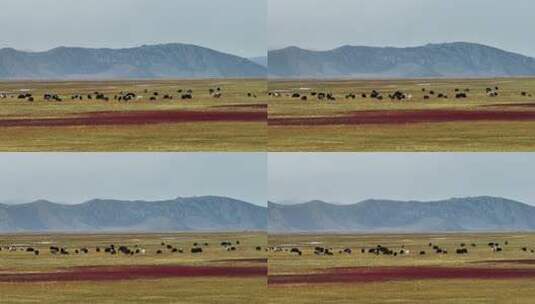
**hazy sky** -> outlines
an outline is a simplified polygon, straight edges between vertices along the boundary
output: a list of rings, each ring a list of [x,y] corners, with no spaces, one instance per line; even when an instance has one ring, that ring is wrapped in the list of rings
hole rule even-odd
[[[221,195],[243,200],[260,205],[266,205],[266,155],[261,153],[137,153],[113,153],[107,154],[91,153],[87,154],[53,153],[0,153],[0,168],[1,202],[15,203],[44,199],[64,203],[77,203],[96,198],[129,199],[133,200],[142,199],[150,200],[169,199],[183,196]]]
[[[104,47],[117,48],[169,42],[179,42],[196,44],[246,57],[265,55],[267,39],[266,35],[267,9],[267,0],[92,0],[88,1],[72,0],[1,0],[0,5],[0,47],[10,47],[26,50],[45,50],[60,46]]]
[[[293,45],[311,49],[321,50],[334,48],[343,45],[400,46],[408,46],[457,41],[462,41],[482,43],[529,55],[535,57],[535,42],[532,37],[535,26],[535,1],[530,0],[359,0],[269,0],[269,17],[268,21],[269,47],[273,49]]]
[[[372,153],[342,154],[335,153],[313,154],[297,154],[273,153],[268,156],[268,189],[270,201],[279,201],[303,202],[317,199],[337,203],[355,203],[367,199],[424,200],[437,200],[460,197],[487,195],[519,200],[525,203],[535,204],[535,154],[531,153],[522,154],[504,153],[485,154],[477,153],[415,153],[411,154],[397,153]]]

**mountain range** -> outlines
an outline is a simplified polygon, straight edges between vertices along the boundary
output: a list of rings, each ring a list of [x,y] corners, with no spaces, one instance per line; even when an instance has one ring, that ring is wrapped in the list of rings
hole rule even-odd
[[[480,44],[461,42],[453,43],[431,44],[422,46],[401,48],[391,47],[345,46],[326,51],[315,51],[307,50],[296,47],[291,47],[269,51],[269,76],[276,78],[439,78],[506,77],[535,76],[535,59],[529,57]]]
[[[44,80],[68,79],[72,80],[101,79],[144,79],[177,78],[259,78],[266,77],[267,71],[265,67],[248,59],[189,44],[171,43],[173,44],[145,45],[140,47],[117,49],[100,49],[73,47],[59,47],[45,52],[33,52],[21,51],[10,48],[0,49],[0,79],[7,80],[25,80],[29,79]]]
[[[0,233],[29,232],[164,232],[187,231],[262,231],[267,229],[274,233],[301,232],[352,232],[373,233],[404,232],[411,233],[434,232],[535,231],[535,207],[524,203],[503,198],[484,196],[452,199],[428,202],[414,201],[370,200],[348,205],[338,205],[320,201],[311,201],[306,203],[289,205],[270,202],[267,208],[230,198],[214,196],[202,196],[159,201],[92,200],[76,205],[60,204],[44,200],[23,204],[0,204]]]
[[[59,204],[43,200],[25,204],[11,205],[0,204],[0,232],[4,233],[19,232],[161,232],[187,231],[259,231],[266,230],[267,224],[267,208],[230,198],[213,196],[202,197],[178,198],[172,200],[158,201],[137,201],[103,200],[97,199],[74,205]]]
[[[521,202],[495,197],[481,196],[483,197],[454,198],[446,200],[428,202],[410,201],[369,200],[349,205],[335,205],[320,201],[313,201],[301,204],[285,205],[270,202],[268,208],[268,228],[270,232],[280,233],[291,232],[414,232],[455,232],[478,231],[535,231],[535,207]]]

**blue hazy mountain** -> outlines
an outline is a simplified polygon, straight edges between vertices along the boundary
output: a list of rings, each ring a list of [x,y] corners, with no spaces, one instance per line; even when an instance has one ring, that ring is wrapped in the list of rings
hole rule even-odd
[[[428,202],[380,200],[369,200],[349,205],[335,205],[320,201],[313,201],[301,204],[289,205],[270,203],[268,208],[269,218],[269,230],[273,232],[401,232],[432,232],[495,231],[535,231],[535,207],[519,202],[502,198],[481,196],[483,197],[455,198],[447,200]]]
[[[174,43],[173,44],[145,45],[140,47],[117,49],[99,49],[72,47],[59,47],[45,52],[32,52],[20,51],[10,48],[0,49],[0,79],[147,79],[170,78],[250,78],[265,77],[267,72],[265,67],[244,58],[193,45]]]
[[[45,232],[49,231],[64,232],[132,231],[153,232],[189,231],[224,231],[265,230],[267,225],[267,208],[231,198],[212,196],[180,198],[163,201],[137,201],[103,200],[98,199],[75,205],[60,204],[42,200],[26,204],[6,205],[0,204],[0,232]]]
[[[269,52],[269,73],[271,77],[294,78],[426,78],[445,77],[452,78],[475,77],[500,77],[535,76],[535,59],[489,46],[474,43],[456,42],[457,43],[429,44],[424,46],[400,48],[390,47],[346,46],[327,51],[315,51],[307,50],[296,47],[290,47]]]

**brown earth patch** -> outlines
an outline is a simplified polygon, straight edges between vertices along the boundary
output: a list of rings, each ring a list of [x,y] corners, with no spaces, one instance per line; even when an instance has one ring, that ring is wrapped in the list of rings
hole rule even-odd
[[[312,126],[319,125],[354,125],[377,124],[399,124],[422,123],[433,123],[463,121],[524,121],[535,120],[535,111],[528,111],[466,110],[405,110],[393,111],[387,110],[377,111],[362,111],[350,113],[349,115],[328,117],[307,117],[285,118],[268,118],[268,124],[274,126],[304,126],[308,125]]]
[[[42,127],[65,126],[87,126],[110,125],[137,125],[150,124],[173,123],[198,122],[242,122],[265,121],[268,114],[261,112],[238,112],[216,111],[135,111],[119,112],[92,112],[75,117],[55,118],[14,119],[0,119],[0,127]]]
[[[0,274],[0,282],[53,282],[76,281],[114,281],[125,280],[148,279],[177,278],[202,277],[234,277],[238,278],[257,277],[262,277],[267,275],[267,267],[218,267],[196,266],[167,266],[159,265],[157,266],[125,266],[93,267],[76,267],[56,272],[36,273],[8,273]]]
[[[266,263],[267,265],[268,259],[266,258],[249,258],[245,259],[228,259],[214,260],[210,262],[221,263]]]
[[[243,108],[262,109],[267,109],[269,105],[265,104],[231,104],[229,105],[219,105],[212,107],[215,108]]]
[[[273,285],[286,284],[310,284],[333,283],[355,283],[378,282],[441,279],[492,279],[496,280],[501,279],[510,279],[535,278],[535,269],[501,268],[442,267],[357,267],[353,268],[340,268],[334,269],[321,273],[317,273],[298,275],[272,275],[268,276],[268,283]]]
[[[487,260],[477,261],[471,262],[474,264],[511,264],[530,265],[535,265],[535,259],[510,259],[508,260]]]
[[[481,107],[526,107],[530,108],[531,107],[535,107],[535,103],[511,103],[509,104],[494,104],[484,105]]]

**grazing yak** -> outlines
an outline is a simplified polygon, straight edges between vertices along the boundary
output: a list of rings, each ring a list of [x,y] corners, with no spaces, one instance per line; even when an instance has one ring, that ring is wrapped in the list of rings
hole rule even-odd
[[[345,98],[346,99],[356,99],[356,95],[354,93],[350,93],[346,95]]]
[[[393,93],[388,95],[391,100],[396,100],[401,101],[405,100],[409,100],[413,97],[409,94],[407,94],[400,91],[396,91]]]
[[[227,247],[232,245],[232,242],[230,241],[223,241],[219,244],[223,247]]]
[[[302,255],[302,251],[300,249],[296,248],[292,248],[290,251],[290,253],[296,254],[300,256]]]
[[[331,253],[330,249],[325,248],[321,247],[315,247],[314,252],[314,254],[319,255],[331,255],[328,253]]]
[[[199,247],[193,247],[195,248],[191,248],[191,253],[194,254],[202,253],[203,251],[203,249]]]
[[[182,100],[189,100],[193,99],[193,97],[191,93],[185,93],[187,94],[182,94],[181,97]]]
[[[486,88],[486,90],[487,96],[492,97],[497,97],[498,95],[498,89],[496,86],[495,89],[490,88]]]
[[[466,248],[460,248],[456,250],[456,254],[460,255],[464,255],[468,254],[468,249]]]

